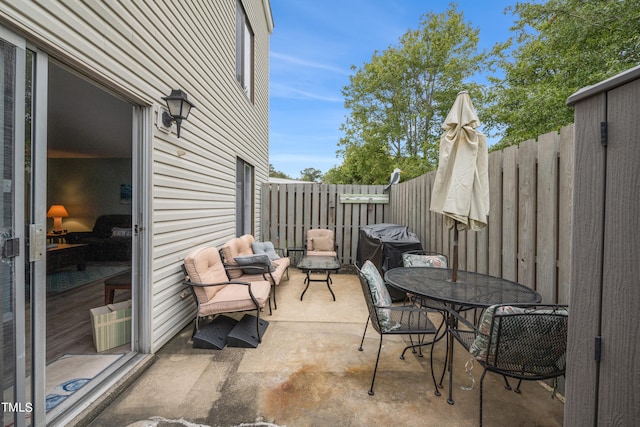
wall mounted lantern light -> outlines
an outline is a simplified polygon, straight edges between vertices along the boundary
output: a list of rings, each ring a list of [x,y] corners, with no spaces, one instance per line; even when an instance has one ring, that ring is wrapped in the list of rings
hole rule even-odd
[[[166,101],[168,112],[164,111],[162,117],[163,125],[167,127],[171,126],[172,122],[176,121],[177,131],[177,137],[180,138],[180,133],[181,123],[183,119],[187,119],[191,109],[195,107],[193,103],[189,101],[186,93],[179,89],[173,89],[170,95],[162,98],[162,99]]]

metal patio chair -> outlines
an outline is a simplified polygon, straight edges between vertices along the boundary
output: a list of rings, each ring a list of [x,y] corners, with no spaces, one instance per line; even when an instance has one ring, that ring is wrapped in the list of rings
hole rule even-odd
[[[553,379],[556,386],[558,377],[565,375],[566,363],[568,311],[565,305],[519,304],[504,304],[492,306],[486,309],[477,327],[455,311],[450,312],[455,318],[457,325],[449,329],[453,337],[463,345],[484,369],[480,381],[480,406],[479,423],[482,427],[483,405],[483,381],[488,370],[504,376],[506,389],[511,390],[507,377],[518,379],[518,385],[514,391],[520,393],[521,380],[540,380]],[[475,381],[471,374],[472,388]]]
[[[439,334],[444,324],[444,316],[437,329],[427,315],[433,311],[418,307],[412,304],[392,306],[391,298],[382,278],[374,264],[367,259],[361,269],[356,266],[369,314],[369,315],[358,351],[363,351],[363,345],[369,323],[371,323],[373,327],[380,335],[379,346],[371,384],[368,394],[373,395],[373,391],[384,335],[417,335],[422,337],[419,342],[408,347],[415,347],[425,345],[433,345],[440,338]],[[433,384],[437,391],[436,381],[433,373],[433,365],[431,361]],[[424,342],[425,335],[432,335],[433,339],[428,342]],[[400,358],[404,360],[404,352]]]

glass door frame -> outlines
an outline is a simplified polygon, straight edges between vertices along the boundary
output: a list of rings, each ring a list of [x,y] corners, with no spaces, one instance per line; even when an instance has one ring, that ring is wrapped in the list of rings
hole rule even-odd
[[[8,82],[13,85],[13,115],[5,114],[3,109],[3,130],[11,129],[12,135],[7,136],[3,134],[3,152],[12,155],[10,162],[2,158],[3,167],[9,164],[12,169],[9,177],[3,168],[2,174],[4,199],[9,192],[10,204],[2,207],[11,211],[9,217],[3,211],[2,262],[8,266],[2,270],[10,275],[10,299],[9,304],[13,306],[11,318],[5,319],[3,309],[2,330],[4,335],[5,321],[12,322],[11,347],[10,362],[13,366],[13,396],[6,396],[3,386],[3,421],[8,421],[12,418],[15,426],[27,426],[27,416],[31,411],[32,399],[27,394],[26,371],[27,373],[26,312],[25,272],[26,260],[25,210],[25,176],[24,172],[25,158],[25,129],[26,41],[22,38],[0,26],[0,39],[15,48],[15,63],[2,64],[2,91],[4,95],[7,71],[6,66],[12,67],[13,81]],[[7,242],[18,242],[17,249],[12,244],[13,250],[9,251]],[[5,346],[3,337],[2,355],[4,359]],[[10,120],[12,125],[6,126],[4,120]],[[5,405],[10,405],[6,412]],[[10,148],[4,145],[10,143]],[[3,223],[6,218],[8,223]]]

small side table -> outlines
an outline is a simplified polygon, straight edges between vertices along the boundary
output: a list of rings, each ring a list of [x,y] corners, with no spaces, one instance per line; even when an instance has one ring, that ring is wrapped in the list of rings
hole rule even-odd
[[[119,289],[122,290],[131,290],[131,271],[127,271],[118,275],[105,280],[104,282],[104,286],[105,305],[112,304],[115,296],[115,290]]]

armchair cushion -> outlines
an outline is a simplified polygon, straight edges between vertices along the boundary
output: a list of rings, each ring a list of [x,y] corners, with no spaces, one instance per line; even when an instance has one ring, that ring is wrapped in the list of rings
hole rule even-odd
[[[327,229],[311,229],[307,231],[306,238],[306,250],[305,255],[310,256],[337,256],[337,248],[336,248],[334,231]]]
[[[251,266],[242,269],[243,273],[248,274],[260,274],[267,271],[263,268],[268,266],[269,271],[273,272],[275,269],[270,260],[268,254],[255,254],[253,255],[248,255],[236,257],[234,259],[238,264],[240,266]]]
[[[253,251],[251,245],[255,240],[253,236],[248,234],[240,237],[231,239],[224,244],[221,249],[226,265],[232,267],[236,267],[239,265],[235,259],[235,257],[253,255]],[[240,269],[228,270],[228,274],[231,279],[237,279],[243,275],[243,271]]]
[[[195,283],[206,284],[219,283],[226,282],[228,279],[223,265],[216,247],[204,247],[195,250],[188,254],[184,262],[186,271],[191,281]],[[201,304],[203,304],[215,297],[222,287],[212,286],[207,287],[194,287],[195,294]]]
[[[324,237],[320,236],[321,237],[315,237],[311,238],[311,246],[313,251],[332,251],[333,249],[330,239],[328,237]]]
[[[391,321],[390,310],[392,303],[391,297],[387,289],[383,279],[375,266],[371,261],[366,260],[361,270],[361,274],[365,277],[371,291],[372,301],[376,309],[381,328],[386,332],[396,329],[399,325],[393,325]]]
[[[404,267],[420,267],[443,268],[447,268],[447,258],[441,255],[423,255],[417,254],[403,253],[402,258]]]
[[[501,305],[488,307],[482,317],[479,325],[476,337],[469,350],[472,356],[479,360],[493,363],[495,358],[498,335],[499,328],[493,325],[497,320],[496,316],[512,314],[520,314],[528,312],[526,308]],[[535,322],[541,325],[530,324],[522,324],[522,333],[533,333],[540,331],[545,319],[541,317]],[[536,312],[542,314],[549,313],[554,313],[563,316],[568,316],[568,311],[563,308],[558,310],[539,310]]]
[[[281,257],[278,255],[272,242],[252,242],[251,247],[254,254],[267,254],[270,260],[277,260]]]

